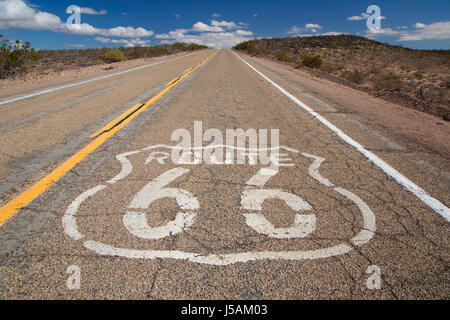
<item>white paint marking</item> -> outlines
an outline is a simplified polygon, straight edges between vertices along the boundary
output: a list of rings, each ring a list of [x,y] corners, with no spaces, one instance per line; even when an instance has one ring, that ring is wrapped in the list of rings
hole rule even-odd
[[[259,233],[267,235],[268,237],[280,239],[297,238],[303,238],[307,236],[313,232],[316,228],[316,218],[314,214],[304,215],[296,214],[294,224],[292,227],[284,228],[276,228],[265,218],[263,214],[243,214],[246,219],[246,224],[252,228]]]
[[[152,66],[164,63],[170,62],[190,56],[200,52],[195,52],[197,53],[193,53],[172,59],[160,61],[158,62],[137,67],[107,75],[98,77],[93,79],[77,82],[62,86],[45,90],[31,94],[0,102],[0,105],[8,104],[14,102],[34,97],[64,89],[81,85],[96,81],[101,80],[120,75],[135,71]]]
[[[197,198],[195,197],[189,192],[185,190],[172,188],[163,188],[167,185],[181,176],[190,171],[191,170],[180,168],[175,168],[164,173],[148,184],[136,195],[129,206],[130,209],[147,209],[153,201],[163,198],[175,198],[180,208],[184,210],[194,210],[199,209],[199,204]]]
[[[62,219],[62,223],[64,230],[67,235],[75,240],[80,240],[84,237],[78,230],[76,221],[75,216],[81,204],[90,197],[107,187],[103,185],[100,185],[96,187],[88,190],[83,193],[74,200],[68,208],[65,213]]]
[[[315,159],[315,160],[311,166],[309,167],[308,171],[311,177],[312,177],[319,182],[324,185],[328,187],[333,187],[333,185],[330,181],[319,174],[318,169],[319,169],[321,165],[325,160],[324,158],[319,157],[306,153],[302,153],[303,156],[309,158]]]
[[[135,152],[130,152],[118,155],[116,159],[121,162],[122,166],[121,172],[115,177],[106,183],[113,184],[123,179],[129,175],[132,172],[133,168],[131,163],[127,157],[140,153],[140,151],[133,151]]]
[[[254,187],[262,188],[270,179],[278,173],[278,170],[263,168],[245,184],[249,186],[243,192],[241,200],[241,208],[247,210],[258,211],[262,211],[262,206],[265,200],[270,199],[278,199],[282,200],[295,211],[308,211],[313,210],[311,206],[297,195],[276,189],[258,189]],[[314,231],[316,227],[316,218],[314,214],[304,215],[296,214],[293,226],[288,228],[276,228],[261,214],[243,214],[246,219],[246,224],[258,233],[266,235],[273,238],[283,239],[290,238],[300,238],[305,237]]]
[[[265,168],[263,168],[259,170],[259,172],[248,181],[247,181],[246,185],[251,186],[259,187],[263,187],[270,179],[278,173],[278,170],[276,170]]]
[[[358,196],[347,190],[337,187],[334,190],[344,196],[353,201],[357,205],[361,212],[363,217],[363,227],[359,234],[352,239],[351,240],[355,245],[359,246],[363,245],[372,239],[376,230],[375,220],[375,216],[366,203],[361,200]]]
[[[188,210],[194,210],[199,209],[199,203],[196,197],[187,191],[181,189],[169,188],[163,188],[190,170],[179,168],[175,168],[162,174],[153,181],[147,184],[135,197],[131,202],[128,208],[135,209],[145,209],[149,208],[150,204],[159,199],[166,198],[172,198],[176,199],[178,205],[181,209]],[[192,226],[197,213],[188,213],[178,212],[174,221],[170,221],[166,225],[157,227],[150,227],[147,220],[145,213],[135,212],[128,212],[123,217],[123,222],[128,231],[132,234],[143,239],[160,239],[180,233],[186,228]]]
[[[403,187],[406,190],[412,193],[428,206],[448,221],[450,223],[450,209],[441,202],[427,194],[426,192],[380,158],[373,153],[365,149],[364,147],[327,120],[322,116],[314,111],[309,107],[277,84],[259,71],[234,52],[233,53],[234,55],[285,95],[319,121],[340,137],[343,140],[362,154],[371,162],[378,167],[390,177]]]
[[[152,239],[150,240],[161,239],[173,235],[181,233],[184,229],[189,227],[193,225],[197,213],[183,213],[181,212],[177,213],[175,220],[167,223],[166,225],[158,227],[149,227],[147,219],[145,213],[133,212],[127,212],[123,217],[123,222],[128,231],[135,236],[144,239]]]
[[[83,246],[101,255],[114,256],[135,259],[149,259],[164,258],[186,260],[196,263],[223,266],[251,261],[271,259],[272,260],[304,260],[323,259],[344,254],[350,252],[353,248],[345,244],[336,245],[332,247],[306,251],[287,251],[275,252],[271,251],[255,252],[242,252],[226,254],[216,254],[202,255],[198,253],[166,250],[143,250],[119,248],[94,241],[85,241]],[[291,228],[277,229],[265,222],[265,218],[254,223],[255,219],[248,215],[244,215],[256,229],[263,227],[260,231],[264,234],[277,238],[303,237],[308,233],[312,232],[315,227],[315,218],[310,215],[296,215],[294,224],[298,229]],[[375,216],[361,199],[349,191],[336,187],[334,190],[355,203],[363,214],[363,230],[351,240],[356,245],[362,245],[373,237],[375,230]],[[101,185],[85,192],[75,199],[66,212],[63,218],[64,231],[72,238],[79,240],[84,237],[78,231],[75,216],[82,202],[106,187]],[[150,230],[144,213],[128,213],[136,216],[127,218],[128,227],[133,227],[136,235],[143,237],[161,237],[164,233],[170,235],[163,229],[158,232]],[[187,213],[182,216],[178,216],[170,227],[172,234],[193,224],[195,217],[193,213]],[[155,180],[161,188],[165,186],[165,182],[169,183],[188,171],[187,169],[177,168],[163,174]],[[278,170],[268,169],[261,169],[257,174],[269,176],[275,175]],[[181,201],[187,208],[194,208],[198,207],[198,201]],[[279,147],[298,154],[298,150],[285,147]],[[189,198],[191,193],[175,188]],[[163,146],[159,145],[146,148],[142,150],[151,150]],[[251,179],[248,181],[263,181],[259,179]],[[253,190],[256,188],[249,186],[247,190]],[[302,205],[306,208],[305,204],[296,206],[300,210]],[[314,174],[318,174],[318,166]],[[178,193],[169,193],[173,195]]]
[[[266,260],[306,260],[323,259],[347,253],[353,249],[350,246],[343,244],[328,248],[306,251],[288,251],[276,252],[272,251],[256,252],[247,252],[218,255],[220,254],[202,255],[180,251],[166,251],[138,250],[118,248],[93,241],[85,241],[84,246],[88,249],[93,251],[101,255],[110,256],[114,256],[132,259],[156,259],[158,258],[165,259],[187,260],[196,263],[220,266],[225,266],[237,263],[243,263],[251,261]]]
[[[261,211],[264,201],[271,199],[276,199],[283,200],[292,210],[297,211],[305,211],[312,210],[311,206],[297,195],[290,193],[277,189],[256,189],[250,188],[243,191],[241,203],[241,207],[246,210]]]

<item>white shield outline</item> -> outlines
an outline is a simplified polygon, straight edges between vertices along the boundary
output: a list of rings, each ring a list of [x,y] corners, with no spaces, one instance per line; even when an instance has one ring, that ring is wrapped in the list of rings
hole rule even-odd
[[[243,252],[223,254],[211,254],[203,255],[198,253],[170,250],[144,250],[120,248],[90,240],[85,240],[82,246],[104,256],[113,256],[134,259],[155,259],[160,258],[164,259],[187,260],[194,263],[222,266],[259,260],[305,260],[322,259],[344,254],[354,250],[351,245],[344,243],[326,248],[302,251],[265,251]],[[318,182],[352,201],[360,210],[363,220],[363,226],[358,234],[348,241],[353,245],[361,246],[369,242],[373,237],[376,229],[375,216],[367,204],[353,193],[345,189],[335,186],[327,179],[319,174],[319,168],[326,159],[283,146],[279,146],[278,150],[282,149],[314,160],[308,170],[309,175]],[[99,192],[107,188],[107,185],[100,185],[84,192],[75,199],[69,206],[63,217],[62,222],[65,233],[71,238],[78,241],[85,237],[78,231],[76,219],[77,211],[82,203]],[[164,145],[156,145],[139,150],[118,155],[116,159],[121,162],[122,166],[121,172],[106,183],[114,184],[128,176],[133,168],[128,157],[139,153],[156,149],[181,149],[183,148]],[[217,146],[192,148],[192,152],[198,149],[217,148],[239,149],[231,146]]]

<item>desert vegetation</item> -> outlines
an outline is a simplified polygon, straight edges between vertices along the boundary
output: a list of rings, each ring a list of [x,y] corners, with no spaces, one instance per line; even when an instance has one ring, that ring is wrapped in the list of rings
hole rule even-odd
[[[0,79],[4,79],[10,77],[12,77],[26,73],[31,65],[39,59],[39,55],[36,50],[32,48],[30,43],[23,43],[19,41],[12,42],[4,39],[0,34]]]
[[[418,110],[450,120],[450,50],[415,50],[398,46],[394,46],[365,38],[349,35],[332,36],[301,37],[261,39],[244,42],[236,45],[234,49],[244,51],[252,55],[274,59],[291,65],[295,68],[307,70],[309,73],[351,86],[358,89],[366,91],[374,95],[403,105]]]
[[[139,47],[110,49],[106,48],[75,50],[36,50],[32,48],[30,43],[22,43],[18,41],[11,42],[3,39],[0,34],[0,79],[13,78],[22,76],[29,72],[33,72],[41,74],[56,72],[107,63],[121,62],[127,60],[156,57],[184,52],[206,49],[207,47],[202,45],[181,43],[168,44],[144,47]]]

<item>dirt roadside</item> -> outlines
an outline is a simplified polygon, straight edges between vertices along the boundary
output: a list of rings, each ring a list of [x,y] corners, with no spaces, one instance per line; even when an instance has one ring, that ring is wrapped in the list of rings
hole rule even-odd
[[[105,63],[92,66],[76,68],[71,70],[66,70],[58,72],[54,71],[49,71],[45,74],[33,72],[21,77],[13,79],[4,79],[0,80],[0,98],[15,95],[26,92],[63,84],[79,80],[83,80],[98,76],[109,74],[148,64],[192,54],[192,52],[182,52],[165,56],[129,60],[127,61],[107,64]],[[199,52],[198,50],[193,53]]]
[[[338,120],[345,115],[350,116],[368,128],[379,133],[401,145],[410,152],[414,151],[431,155],[435,157],[435,165],[442,165],[441,170],[450,171],[448,161],[450,157],[450,124],[440,118],[404,107],[372,96],[364,92],[325,79],[319,78],[302,70],[295,69],[282,63],[275,62],[271,60],[252,56],[238,52],[239,54],[271,74],[273,80],[283,86],[289,91],[300,98],[305,103],[318,104],[314,97],[321,101],[321,109],[315,109],[320,113],[327,114],[327,118]]]

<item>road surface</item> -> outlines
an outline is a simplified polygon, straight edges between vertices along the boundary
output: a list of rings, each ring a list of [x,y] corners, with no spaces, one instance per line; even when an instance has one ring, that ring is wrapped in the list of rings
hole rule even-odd
[[[417,161],[420,152],[407,152],[408,146],[385,136],[363,124],[349,113],[345,116],[302,86],[302,80],[277,71],[274,64],[227,50],[206,50],[136,70],[35,95],[31,92],[0,99],[0,185],[1,203],[0,214],[0,299],[392,299],[448,299],[449,287],[449,205],[448,155],[431,155],[432,160]],[[257,134],[257,149],[226,139],[228,129]],[[192,145],[180,150],[178,133],[191,133]],[[197,138],[208,132],[216,137],[214,148],[208,138],[199,146]],[[448,125],[444,124],[442,137],[448,137]]]

